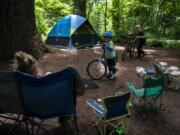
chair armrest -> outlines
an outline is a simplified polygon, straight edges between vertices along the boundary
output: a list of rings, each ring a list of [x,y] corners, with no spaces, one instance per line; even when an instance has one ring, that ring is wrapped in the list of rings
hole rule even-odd
[[[137,90],[136,89],[134,85],[130,82],[128,82],[127,85],[129,89],[130,90],[135,93],[136,93]]]
[[[92,100],[88,100],[87,103],[91,108],[102,115],[106,114],[105,113],[105,110],[103,106],[97,103],[96,100],[90,99]]]
[[[121,95],[125,92],[119,91],[115,93],[116,96]]]
[[[130,82],[128,82],[127,85],[129,89],[136,89],[134,85]]]
[[[127,85],[130,86],[135,86],[130,82],[128,82]]]

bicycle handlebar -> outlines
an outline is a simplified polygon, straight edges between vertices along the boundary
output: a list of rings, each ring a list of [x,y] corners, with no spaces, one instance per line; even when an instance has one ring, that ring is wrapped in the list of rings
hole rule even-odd
[[[133,43],[138,39],[136,38],[132,40],[131,43]]]

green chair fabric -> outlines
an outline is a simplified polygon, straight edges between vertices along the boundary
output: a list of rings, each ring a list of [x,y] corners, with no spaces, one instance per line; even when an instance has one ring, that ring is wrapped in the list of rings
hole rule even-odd
[[[136,96],[142,99],[142,97],[145,101],[146,98],[153,97],[158,97],[162,95],[163,89],[163,78],[161,77],[150,77],[146,79],[145,78],[144,84],[142,88],[137,88],[130,82],[127,84],[129,89],[136,95],[134,96]]]
[[[135,93],[135,95],[140,96],[138,97],[149,96],[147,97],[152,96],[160,95],[162,91],[162,86],[159,86],[146,89],[146,93],[145,90],[145,88],[136,89],[134,85],[132,83],[128,83],[128,85],[129,89]]]

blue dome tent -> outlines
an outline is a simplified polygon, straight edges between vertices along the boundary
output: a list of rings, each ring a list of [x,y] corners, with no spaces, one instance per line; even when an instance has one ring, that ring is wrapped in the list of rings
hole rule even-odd
[[[99,38],[98,34],[87,19],[78,15],[68,15],[70,16],[66,16],[58,21],[55,25],[51,30],[48,35],[46,42],[47,45],[49,45],[66,48],[74,48],[81,49],[79,48],[91,47],[95,45],[98,42]]]

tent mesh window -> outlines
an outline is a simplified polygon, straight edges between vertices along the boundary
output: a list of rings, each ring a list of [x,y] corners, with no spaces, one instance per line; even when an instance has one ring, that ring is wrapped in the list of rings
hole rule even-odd
[[[47,39],[46,44],[53,45],[58,45],[67,46],[69,43],[70,38],[68,37],[63,37],[57,36],[59,37],[53,36],[49,37],[48,36],[48,41]]]

